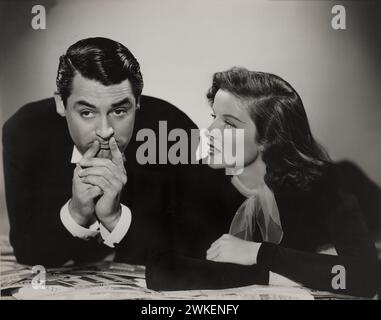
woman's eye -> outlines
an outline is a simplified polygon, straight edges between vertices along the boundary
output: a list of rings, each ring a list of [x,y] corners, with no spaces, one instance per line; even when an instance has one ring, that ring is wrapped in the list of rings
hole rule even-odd
[[[117,109],[112,112],[117,116],[121,116],[125,114],[126,112],[126,110],[122,109]]]
[[[233,124],[227,121],[225,121],[225,127],[230,128],[235,128],[237,127]]]
[[[93,112],[88,110],[85,110],[80,112],[81,117],[88,118],[89,118],[93,117],[94,113]]]
[[[210,114],[213,119],[217,118],[216,117],[216,115],[214,114]]]

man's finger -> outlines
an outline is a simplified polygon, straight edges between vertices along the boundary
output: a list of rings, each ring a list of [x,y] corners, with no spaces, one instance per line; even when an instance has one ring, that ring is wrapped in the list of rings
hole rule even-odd
[[[85,177],[90,175],[104,177],[110,183],[114,185],[124,184],[121,178],[121,176],[118,176],[114,175],[112,171],[111,171],[106,167],[88,167],[90,168],[83,169],[79,171],[78,175],[81,177]]]
[[[78,174],[81,169],[80,165],[77,163],[74,170],[74,175],[78,175]]]
[[[95,157],[98,151],[100,146],[98,141],[96,140],[95,140],[90,147],[85,153],[82,159],[82,160],[86,160]]]
[[[93,158],[89,159],[82,159],[79,163],[81,167],[91,167],[95,166],[102,167],[106,167],[110,169],[115,168],[117,168],[115,164],[111,160],[103,158]]]
[[[126,172],[124,166],[124,164],[121,166],[116,165],[115,163],[108,159],[98,158],[93,158],[91,159],[86,160],[82,160],[81,159],[80,164],[82,168],[99,167],[104,167],[108,169],[112,174],[120,179],[123,183],[124,185],[127,181]]]
[[[95,197],[99,196],[103,194],[103,190],[97,186],[91,186],[93,187],[89,188],[87,192],[89,193],[90,197],[94,198]]]
[[[110,151],[111,149],[112,161],[117,165],[123,165],[123,159],[122,154],[119,149],[115,139],[113,136],[109,141]]]
[[[82,178],[84,183],[90,184],[94,186],[98,186],[104,192],[105,192],[109,189],[111,185],[110,184],[105,178],[98,176],[87,176],[83,178]]]
[[[77,180],[80,179],[79,172],[81,169],[80,165],[78,164],[77,163],[73,173],[73,180]]]

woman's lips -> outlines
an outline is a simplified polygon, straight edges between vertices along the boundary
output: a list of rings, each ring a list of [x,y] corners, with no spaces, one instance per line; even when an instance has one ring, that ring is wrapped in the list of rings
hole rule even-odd
[[[209,149],[209,153],[213,153],[212,154],[216,153],[221,152],[219,149],[215,148],[216,147],[212,144],[208,143]]]

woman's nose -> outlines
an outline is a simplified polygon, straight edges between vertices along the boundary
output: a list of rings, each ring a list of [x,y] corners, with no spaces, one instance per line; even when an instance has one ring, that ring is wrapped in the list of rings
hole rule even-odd
[[[110,139],[113,135],[114,134],[114,130],[113,128],[106,119],[102,119],[96,129],[96,135],[101,138],[101,139],[106,140]]]
[[[219,120],[218,122],[218,119],[216,119],[210,124],[211,125],[207,128],[210,133],[213,130],[220,130],[222,129],[222,125],[221,127]]]

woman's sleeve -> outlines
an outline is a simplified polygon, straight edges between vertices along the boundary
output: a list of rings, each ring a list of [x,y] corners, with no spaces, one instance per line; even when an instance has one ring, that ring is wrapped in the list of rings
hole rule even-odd
[[[380,272],[374,242],[362,217],[356,198],[350,194],[337,193],[336,205],[327,210],[330,214],[324,214],[326,227],[331,237],[332,244],[335,248],[338,254],[337,256],[305,252],[268,243],[263,243],[258,253],[257,263],[274,272],[282,275],[307,287],[314,289],[348,295],[370,297],[375,295],[380,282]],[[343,277],[338,282],[339,276]],[[340,287],[336,288],[339,282]]]
[[[224,263],[187,257],[177,254],[172,251],[168,251],[151,258],[146,267],[146,277],[147,287],[154,290],[180,290],[221,289],[245,286],[255,284],[264,285],[268,284],[269,272],[265,269],[258,265],[247,266],[230,263]]]

